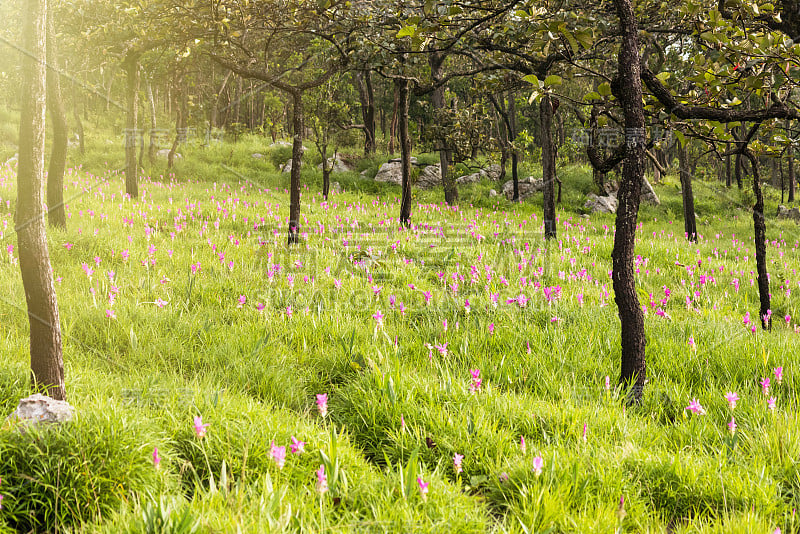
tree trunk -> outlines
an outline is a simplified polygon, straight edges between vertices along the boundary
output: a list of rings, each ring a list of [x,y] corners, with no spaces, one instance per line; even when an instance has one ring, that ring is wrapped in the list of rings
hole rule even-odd
[[[365,136],[364,155],[367,156],[374,154],[376,151],[375,109],[374,100],[374,95],[370,71],[368,70],[358,71],[354,77],[358,90]]]
[[[645,121],[642,101],[641,66],[639,51],[638,26],[631,0],[613,0],[619,17],[622,40],[618,58],[618,75],[613,84],[623,110],[626,133],[626,153],[618,197],[618,208],[616,218],[616,229],[612,254],[613,286],[621,324],[621,368],[620,383],[629,390],[628,403],[640,403],[646,378],[645,340],[644,319],[636,291],[634,273],[635,237],[645,161]]]
[[[393,154],[395,150],[395,141],[397,134],[398,114],[399,98],[396,86],[396,90],[394,96],[392,119],[391,120],[389,130],[388,153]]]
[[[406,227],[410,226],[411,206],[411,186],[410,182],[411,166],[411,145],[408,126],[409,118],[408,80],[402,79],[395,79],[395,85],[398,104],[398,117],[401,153],[402,182],[402,193],[400,213],[400,224]]]
[[[51,227],[66,229],[66,219],[64,207],[63,188],[64,173],[66,165],[68,134],[68,127],[61,90],[59,74],[54,68],[58,63],[58,55],[55,41],[54,18],[48,17],[46,46],[47,63],[52,67],[47,69],[46,77],[47,91],[47,106],[50,112],[52,124],[53,139],[47,177],[47,192],[48,222]]]
[[[168,155],[168,168],[172,168],[174,164],[174,160],[177,149],[180,144],[185,141],[186,134],[187,114],[187,99],[186,88],[182,73],[177,80],[175,93],[177,102],[176,105],[176,134],[172,145]]]
[[[302,155],[303,147],[302,142],[303,138],[302,133],[304,129],[303,124],[303,113],[302,92],[296,91],[292,93],[293,103],[293,136],[292,159],[292,167],[290,175],[290,211],[288,235],[288,246],[300,242],[299,228],[300,204],[300,175],[302,160]]]
[[[788,190],[788,202],[793,204],[795,195],[795,172],[793,151],[793,147],[789,146],[787,149],[788,163],[788,179],[789,183]]]
[[[745,150],[745,155],[750,161],[753,174],[753,190],[755,198],[755,204],[753,208],[754,234],[757,269],[757,275],[760,303],[760,315],[763,329],[771,329],[771,309],[769,289],[769,281],[766,257],[766,229],[764,213],[764,201],[761,188],[758,161],[749,148]]]
[[[23,86],[19,136],[19,161],[18,165],[16,230],[18,238],[19,261],[30,326],[30,351],[33,388],[42,390],[54,399],[65,400],[65,391],[60,323],[52,270],[49,255],[43,209],[44,195],[44,175],[46,78],[46,46],[47,0],[27,0],[24,5],[23,48],[27,53],[21,55]]]
[[[508,107],[509,121],[509,141],[511,145],[516,141],[517,131],[516,108],[515,94],[510,90],[508,97],[509,99]],[[511,151],[513,190],[513,196],[512,200],[515,202],[520,202],[519,191],[518,166],[518,151],[512,145]]]
[[[555,148],[553,140],[552,131],[554,112],[554,103],[550,95],[545,95],[540,102],[540,114],[542,141],[541,139],[542,151],[543,189],[543,205],[544,233],[545,239],[551,239],[557,237],[555,201]]]
[[[679,164],[679,174],[681,186],[682,200],[684,220],[684,225],[686,237],[690,242],[697,242],[697,234],[693,193],[692,186],[692,176],[690,170],[688,147],[688,142],[684,145],[679,142],[677,148]]]
[[[150,130],[149,135],[148,158],[151,165],[156,161],[157,149],[155,138],[157,126],[156,107],[155,100],[150,79],[148,79],[146,83],[146,90],[150,114]]]
[[[122,63],[127,75],[127,113],[125,139],[125,175],[126,193],[132,198],[138,198],[138,185],[137,150],[138,134],[137,125],[139,78],[138,54],[130,51]]]
[[[452,153],[447,147],[444,140],[440,139],[437,142],[437,148],[439,152],[442,182],[444,190],[445,202],[449,205],[455,205],[458,201],[458,192],[456,183],[454,178],[449,171],[450,164],[452,160]],[[441,74],[444,57],[441,52],[433,52],[429,54],[429,63],[431,71],[431,76],[434,82],[438,82],[441,78]],[[431,101],[435,113],[445,108],[444,95],[444,86],[439,86],[432,92]]]
[[[220,104],[227,84],[233,72],[229,70],[223,79],[223,81],[217,93],[214,103],[212,107],[211,118],[209,124],[209,128],[219,127],[218,119],[219,109]]]

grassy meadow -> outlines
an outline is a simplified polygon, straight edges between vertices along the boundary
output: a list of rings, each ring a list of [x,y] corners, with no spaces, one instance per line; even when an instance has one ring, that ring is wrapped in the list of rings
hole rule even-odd
[[[800,531],[800,439],[798,429],[800,255],[797,224],[773,219],[780,193],[767,189],[768,245],[774,324],[771,333],[760,330],[749,195],[709,182],[696,182],[699,243],[684,240],[679,187],[674,175],[655,187],[663,205],[641,208],[636,282],[646,311],[648,382],[642,406],[626,409],[616,385],[620,358],[619,327],[609,273],[614,230],[613,215],[582,216],[583,198],[591,189],[591,172],[580,165],[559,169],[565,186],[556,241],[543,242],[540,195],[517,205],[486,193],[499,184],[485,182],[462,188],[459,207],[444,207],[441,191],[415,192],[411,230],[398,228],[399,189],[361,178],[358,171],[374,173],[382,159],[363,160],[356,172],[333,176],[344,189],[323,202],[315,163],[303,169],[302,246],[285,249],[289,176],[275,171],[286,150],[266,148],[263,138],[246,136],[236,144],[187,148],[175,169],[150,168],[136,201],[124,196],[121,142],[94,141],[83,158],[72,150],[65,185],[68,230],[48,233],[62,323],[68,396],[77,418],[63,427],[21,433],[7,426],[0,431],[0,532],[184,533],[251,532],[543,532],[763,533]],[[6,165],[0,169],[0,299],[0,412],[7,415],[29,391],[28,327],[14,235],[15,172]]]

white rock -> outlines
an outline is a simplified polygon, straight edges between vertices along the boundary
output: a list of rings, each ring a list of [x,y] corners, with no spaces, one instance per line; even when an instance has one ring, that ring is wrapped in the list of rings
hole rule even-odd
[[[264,158],[264,155],[260,153],[254,153],[250,156],[255,159],[260,159]]]
[[[641,190],[641,200],[649,203],[653,205],[660,205],[660,200],[656,194],[652,186],[647,179],[643,177],[643,180]]]
[[[157,157],[168,159],[170,149],[161,149],[156,152]],[[182,159],[182,154],[176,152],[174,156],[175,159]]]
[[[36,394],[20,400],[16,410],[9,417],[10,420],[29,422],[35,424],[42,422],[63,422],[71,420],[73,416],[73,408],[65,401],[61,401],[50,398],[40,394]]]
[[[435,165],[431,165],[424,167],[419,176],[416,183],[417,188],[428,189],[442,184],[441,170],[440,163]]]
[[[402,181],[402,166],[401,162],[392,161],[382,164],[375,176],[374,180],[378,182],[392,183],[396,185],[401,185]]]
[[[349,172],[353,170],[346,162],[342,160],[338,154],[337,154],[335,158],[329,158],[328,160],[329,164],[332,164],[332,172],[335,173]],[[316,167],[321,170],[322,168],[322,164],[320,164]]]
[[[488,193],[489,197],[497,197],[498,195],[497,191],[493,189],[490,189]]]
[[[529,177],[525,180],[519,180],[518,186],[519,194],[519,199],[522,200],[534,194],[543,190],[544,183],[543,179],[537,179],[533,177]],[[513,180],[509,180],[503,184],[502,191],[508,200],[513,200]]]
[[[616,213],[618,203],[615,192],[606,196],[598,196],[592,193],[590,193],[583,207],[593,213]]]

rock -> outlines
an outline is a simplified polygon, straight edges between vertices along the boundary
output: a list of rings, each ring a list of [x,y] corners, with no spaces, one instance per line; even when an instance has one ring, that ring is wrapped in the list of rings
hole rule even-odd
[[[292,169],[292,160],[290,160],[284,164],[281,168],[281,172],[284,173],[291,173]],[[302,160],[301,162],[301,169],[302,167]]]
[[[482,171],[486,176],[490,180],[495,181],[499,180],[502,170],[501,166],[497,164],[490,165]]]
[[[328,162],[333,164],[332,172],[335,173],[349,172],[353,170],[347,163],[340,158],[338,154],[333,158],[329,158]],[[316,167],[321,170],[322,168],[322,164],[320,164]]]
[[[292,147],[292,143],[287,141],[275,141],[277,142],[271,144],[268,148],[288,147]]]
[[[387,161],[390,163],[401,163],[401,158],[394,158]],[[417,158],[412,156],[410,159],[412,165],[418,165],[418,161]]]
[[[424,167],[419,176],[416,183],[417,187],[424,189],[428,189],[442,184],[441,169],[439,164],[431,165]]]
[[[170,149],[161,149],[156,152],[157,157],[168,159]],[[181,154],[176,152],[174,156],[175,159],[182,159],[182,155]]]
[[[779,205],[777,212],[777,219],[787,219],[796,221],[800,223],[800,208],[796,207],[790,208],[785,207],[787,206]]]
[[[522,200],[534,194],[543,190],[543,185],[544,183],[542,179],[536,179],[532,176],[524,180],[520,180],[518,185],[519,193],[519,199]],[[509,180],[502,185],[502,192],[508,200],[513,200],[513,180]]]
[[[397,185],[401,185],[402,181],[402,166],[400,162],[390,161],[381,165],[374,179],[374,181],[380,182],[391,183]]]
[[[491,197],[497,197],[498,195],[497,191],[493,189],[490,189],[488,194],[490,198]]]
[[[73,416],[73,408],[65,401],[61,401],[50,398],[40,394],[35,394],[20,400],[16,410],[9,416],[9,420],[12,420],[34,424],[43,422],[56,423],[65,422],[71,420]]]
[[[250,156],[255,159],[260,159],[264,158],[264,155],[260,153],[254,153]]]
[[[615,192],[605,196],[598,196],[592,193],[588,195],[586,203],[584,204],[584,208],[592,213],[616,213],[618,203]]]
[[[641,200],[649,203],[653,205],[660,205],[660,201],[654,190],[652,186],[644,176],[641,189]]]
[[[368,179],[368,172],[370,172],[366,169],[360,172],[360,177],[363,179]]]

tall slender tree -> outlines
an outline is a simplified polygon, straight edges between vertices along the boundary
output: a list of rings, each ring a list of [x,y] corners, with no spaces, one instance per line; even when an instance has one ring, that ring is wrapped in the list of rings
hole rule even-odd
[[[62,342],[58,309],[47,242],[44,205],[44,172],[46,89],[46,54],[47,0],[26,0],[24,10],[23,47],[26,52],[21,55],[24,88],[20,116],[17,209],[15,222],[18,239],[19,259],[30,327],[30,353],[33,385],[55,399],[65,400]]]

